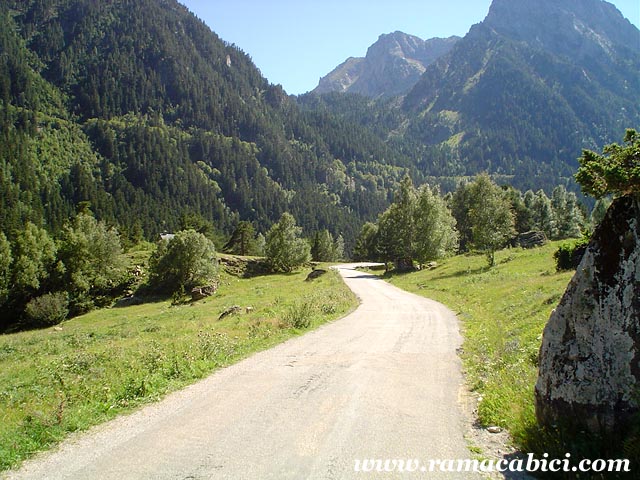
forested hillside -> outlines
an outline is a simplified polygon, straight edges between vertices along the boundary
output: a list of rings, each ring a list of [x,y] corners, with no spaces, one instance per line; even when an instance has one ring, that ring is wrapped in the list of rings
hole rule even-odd
[[[11,0],[0,6],[0,62],[2,141],[0,156],[0,227],[10,237],[29,220],[55,233],[71,216],[80,202],[88,201],[97,217],[117,226],[127,237],[155,239],[159,232],[178,229],[187,217],[211,222],[219,232],[229,234],[240,219],[250,221],[263,233],[285,211],[291,211],[308,233],[325,227],[352,243],[362,219],[374,217],[388,205],[388,186],[401,178],[408,161],[363,128],[328,117],[301,112],[280,86],[269,85],[245,53],[220,39],[175,0],[146,0],[103,2],[84,0]]]

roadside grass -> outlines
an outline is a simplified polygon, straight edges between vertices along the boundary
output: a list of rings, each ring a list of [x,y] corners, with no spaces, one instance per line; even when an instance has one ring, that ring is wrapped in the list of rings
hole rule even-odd
[[[444,260],[435,269],[403,274],[391,274],[387,279],[396,286],[443,303],[456,312],[460,320],[464,341],[461,355],[469,387],[481,397],[478,413],[480,423],[484,426],[496,425],[508,430],[519,448],[529,448],[540,441],[536,427],[534,400],[534,387],[537,377],[537,364],[543,329],[553,308],[557,306],[574,272],[556,272],[553,254],[561,242],[552,242],[544,246],[530,250],[508,249],[496,253],[496,266],[489,269],[484,255],[463,255]]]
[[[181,388],[243,358],[344,315],[357,306],[358,301],[334,270],[311,282],[304,281],[308,271],[285,275],[269,275],[248,279],[241,279],[222,273],[220,289],[215,295],[199,302],[173,305],[170,299],[121,308],[101,309],[65,322],[57,327],[0,336],[0,471],[12,468],[36,452],[50,448],[72,432],[86,429]],[[239,312],[218,320],[222,311],[236,305],[242,307]],[[132,259],[144,263],[144,254]]]

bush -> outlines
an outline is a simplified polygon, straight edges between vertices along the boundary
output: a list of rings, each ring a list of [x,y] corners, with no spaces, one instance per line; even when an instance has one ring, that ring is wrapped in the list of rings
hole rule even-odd
[[[69,312],[69,297],[67,292],[57,292],[46,294],[35,298],[28,302],[25,309],[27,316],[31,321],[39,326],[49,326],[56,325],[63,321],[67,316]]]
[[[313,315],[315,309],[313,303],[309,300],[305,300],[307,301],[297,302],[291,306],[290,306],[284,317],[285,324],[297,329],[305,329],[311,326],[311,318]]]
[[[215,247],[212,241],[200,233],[190,229],[176,233],[169,241],[161,240],[150,260],[150,285],[154,288],[171,293],[182,289],[186,290],[199,285],[204,285],[215,278],[217,274],[217,260]]]
[[[589,240],[585,238],[572,242],[562,244],[554,254],[554,258],[556,262],[556,270],[559,271],[576,269],[580,263],[588,245]]]

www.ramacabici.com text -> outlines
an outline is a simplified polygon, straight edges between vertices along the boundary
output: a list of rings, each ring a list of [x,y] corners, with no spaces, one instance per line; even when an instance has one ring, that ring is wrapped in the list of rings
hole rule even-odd
[[[418,459],[355,459],[354,471],[362,473],[381,472],[389,473],[438,472],[469,472],[482,473],[505,472],[544,473],[564,472],[576,473],[591,472],[595,473],[608,472],[630,472],[630,461],[626,459],[582,459],[574,462],[568,452],[563,459],[551,459],[547,453],[538,458],[530,452],[526,457],[507,459],[487,459],[483,460],[471,459],[433,459],[422,461]]]

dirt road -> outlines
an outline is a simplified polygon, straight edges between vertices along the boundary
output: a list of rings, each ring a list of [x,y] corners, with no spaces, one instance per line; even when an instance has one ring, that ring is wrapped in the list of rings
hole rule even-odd
[[[461,343],[456,317],[440,304],[407,293],[347,265],[340,270],[350,288],[362,299],[361,307],[351,315],[218,372],[208,378],[153,405],[66,441],[57,451],[40,456],[9,476],[16,479],[266,479],[435,478],[475,478],[472,474],[414,473],[366,473],[354,471],[356,459],[421,459],[426,465],[429,459],[454,459],[470,457],[463,435],[464,425],[458,400],[462,379],[456,349]]]

